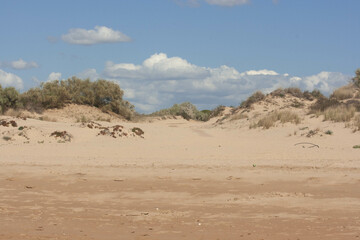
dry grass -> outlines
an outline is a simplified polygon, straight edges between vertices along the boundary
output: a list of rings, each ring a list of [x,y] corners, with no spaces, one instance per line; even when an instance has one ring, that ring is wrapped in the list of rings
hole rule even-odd
[[[275,126],[276,122],[281,121],[279,122],[283,124],[289,122],[297,124],[299,124],[301,121],[300,117],[295,113],[287,110],[285,111],[275,111],[269,114],[262,118],[256,123],[254,125],[254,123],[250,125],[250,128],[254,128],[261,127],[264,129],[268,129]]]
[[[23,110],[14,109],[10,108],[12,109],[8,109],[4,114],[6,116],[16,117],[19,118],[19,117],[22,118],[35,118],[35,116],[28,112]]]
[[[240,120],[243,119],[247,119],[249,118],[247,114],[243,113],[242,113],[235,115],[231,116],[230,121]]]
[[[334,106],[327,108],[324,112],[324,121],[344,122],[349,122],[354,116],[356,111],[355,107],[351,106],[339,105],[338,106]]]
[[[55,118],[50,118],[49,116],[43,115],[45,116],[41,116],[40,115],[39,120],[44,121],[53,122],[57,122],[57,119]]]
[[[77,116],[76,118],[76,122],[79,123],[87,123],[92,121],[96,121],[111,122],[111,117],[96,116],[98,117],[93,116],[89,117],[90,116],[80,115],[82,116]]]
[[[342,100],[349,99],[353,97],[355,92],[355,89],[353,84],[349,84],[349,85],[344,86],[337,89],[332,93],[331,98],[333,98],[337,100]]]
[[[354,119],[354,131],[360,131],[360,115],[357,115]]]

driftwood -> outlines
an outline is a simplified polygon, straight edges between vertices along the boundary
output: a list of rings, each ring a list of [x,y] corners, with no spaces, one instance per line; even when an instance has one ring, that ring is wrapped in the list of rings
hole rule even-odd
[[[310,148],[316,147],[319,148],[319,145],[313,143],[307,142],[302,142],[294,144],[294,146],[299,145],[307,144],[312,146],[307,147]]]

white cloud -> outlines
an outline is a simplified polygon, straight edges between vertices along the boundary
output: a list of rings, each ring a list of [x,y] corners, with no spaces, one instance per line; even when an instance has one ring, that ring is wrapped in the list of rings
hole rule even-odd
[[[317,89],[326,94],[327,94],[331,93],[334,89],[343,85],[344,85],[350,81],[351,77],[349,76],[344,75],[341,73],[331,72],[327,72],[323,71],[318,74],[306,77],[302,79],[302,87],[308,90]]]
[[[9,73],[4,71],[0,69],[0,83],[2,86],[3,87],[7,87],[12,86],[16,88],[21,89],[23,88],[23,83],[22,79],[18,76],[12,73]]]
[[[62,80],[60,79],[62,75],[62,74],[58,72],[53,72],[49,74],[47,81]]]
[[[207,108],[213,108],[220,104],[227,105],[237,105],[255,91],[260,90],[268,93],[280,87],[284,88],[289,87],[299,87],[305,90],[319,89],[328,95],[334,89],[347,83],[350,77],[339,73],[329,73],[323,72],[313,76],[303,77],[294,76],[287,73],[280,74],[275,71],[266,69],[260,70],[252,70],[241,72],[234,68],[224,65],[219,67],[213,68],[199,66],[192,64],[186,60],[179,57],[169,57],[163,53],[157,53],[144,60],[142,64],[138,65],[131,63],[120,63],[106,62],[102,77],[110,80],[117,81],[125,93],[124,97],[134,104],[137,110],[143,112],[151,112],[162,108],[169,107],[175,103],[189,101],[199,106]]]
[[[141,64],[143,65],[136,65],[129,63],[125,63],[115,64],[110,61],[106,63],[105,74],[110,77],[117,77],[139,79],[155,79],[159,80],[163,79],[168,80],[173,79],[196,78],[201,78],[205,77],[209,74],[207,69],[202,67],[197,66],[189,63],[185,60],[178,57],[174,57],[168,58],[166,54],[162,53],[152,55]]]
[[[91,68],[93,69],[87,69],[77,74],[76,74],[79,78],[83,79],[87,79],[88,78],[92,81],[96,81],[99,77],[99,75],[96,70],[96,69]]]
[[[95,28],[90,30],[83,29],[79,28],[74,29],[70,29],[68,33],[63,35],[62,36],[62,40],[66,42],[71,44],[90,45],[101,43],[105,43],[126,42],[131,41],[131,38],[120,32],[104,26],[95,26]]]
[[[208,4],[215,5],[230,7],[238,5],[242,5],[250,3],[250,0],[205,0]]]
[[[244,72],[243,74],[250,75],[280,75],[276,72],[271,70],[264,69],[262,70],[252,70]],[[286,74],[283,75],[286,76]]]
[[[38,68],[40,66],[35,62],[33,61],[27,62],[20,58],[20,59],[15,61],[9,62],[4,62],[0,63],[0,66],[6,67],[18,70],[34,68]]]

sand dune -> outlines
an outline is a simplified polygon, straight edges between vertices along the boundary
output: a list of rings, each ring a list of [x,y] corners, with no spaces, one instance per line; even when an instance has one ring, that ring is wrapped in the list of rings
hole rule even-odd
[[[0,126],[0,239],[360,239],[360,165],[359,150],[352,147],[360,143],[360,132],[354,132],[343,123],[323,122],[322,118],[307,114],[306,107],[312,102],[304,100],[303,108],[292,107],[294,98],[275,99],[271,101],[258,103],[249,111],[227,108],[223,115],[206,122],[187,121],[181,118],[162,118],[155,117],[134,123],[111,116],[89,107],[73,105],[61,110],[54,110],[27,118],[0,116],[1,121],[15,121],[17,126]],[[301,124],[277,123],[275,127],[265,130],[261,128],[249,129],[250,125],[257,119],[277,109],[295,111],[301,118]],[[143,130],[144,134],[138,134],[134,128]],[[49,121],[38,120],[43,116],[47,116]],[[246,113],[246,117],[238,116]]]

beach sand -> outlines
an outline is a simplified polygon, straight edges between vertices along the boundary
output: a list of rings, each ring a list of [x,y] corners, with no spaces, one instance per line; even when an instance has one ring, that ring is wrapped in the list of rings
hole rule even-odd
[[[205,123],[180,119],[156,119],[135,123],[113,119],[109,122],[95,121],[103,126],[121,125],[128,136],[115,137],[99,134],[100,128],[91,128],[68,117],[60,111],[61,118],[54,113],[55,122],[1,116],[0,119],[15,120],[18,127],[0,127],[1,136],[0,147],[0,239],[74,239],[78,240],[105,239],[215,239],[360,239],[360,150],[352,147],[360,142],[360,133],[344,127],[344,123],[324,122],[320,119],[307,116],[299,126],[290,123],[265,130],[242,127],[235,121],[215,125],[216,119]],[[70,139],[50,136],[54,131],[66,131]],[[142,137],[132,134],[133,127],[138,127],[145,132]],[[306,136],[310,130],[316,130],[316,134],[310,137]],[[331,129],[332,135],[324,134]],[[20,131],[19,126],[27,126]]]

